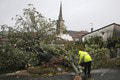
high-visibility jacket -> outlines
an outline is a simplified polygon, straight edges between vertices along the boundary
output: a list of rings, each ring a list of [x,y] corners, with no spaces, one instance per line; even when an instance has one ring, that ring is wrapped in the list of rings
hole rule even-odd
[[[78,55],[79,54],[80,55],[79,64],[84,62],[88,62],[92,61],[92,58],[91,57],[87,52],[83,51],[79,51]]]

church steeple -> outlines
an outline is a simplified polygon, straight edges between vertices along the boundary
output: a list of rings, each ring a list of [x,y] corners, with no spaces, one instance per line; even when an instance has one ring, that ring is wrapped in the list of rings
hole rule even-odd
[[[62,20],[63,20],[62,11],[62,2],[60,3],[60,7],[59,18],[57,19]]]
[[[63,33],[64,33],[65,30],[63,17],[62,12],[62,1],[60,4],[60,10],[57,22],[57,34],[59,35]]]

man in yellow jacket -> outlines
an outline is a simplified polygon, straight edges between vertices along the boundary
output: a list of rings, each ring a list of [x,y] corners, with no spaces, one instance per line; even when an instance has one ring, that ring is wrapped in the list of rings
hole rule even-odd
[[[79,62],[80,65],[84,67],[84,72],[86,77],[90,78],[91,76],[90,71],[91,73],[91,65],[92,59],[90,55],[86,52],[84,51],[79,51],[79,53],[78,53],[80,57]]]

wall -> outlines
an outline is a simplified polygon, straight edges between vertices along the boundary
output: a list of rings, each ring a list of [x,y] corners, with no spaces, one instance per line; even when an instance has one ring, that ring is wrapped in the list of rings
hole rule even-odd
[[[99,36],[101,36],[102,37],[104,41],[108,40],[106,39],[113,36],[113,33],[114,25],[109,25],[111,26],[107,26],[99,29],[87,34],[86,35],[82,37],[82,41],[87,40],[92,37]]]

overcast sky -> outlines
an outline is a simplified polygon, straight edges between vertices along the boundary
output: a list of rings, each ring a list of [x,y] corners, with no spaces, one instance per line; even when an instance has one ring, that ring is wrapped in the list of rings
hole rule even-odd
[[[38,11],[47,18],[50,18],[55,20],[58,19],[60,5],[60,1],[62,1],[63,11],[63,18],[65,21],[65,25],[66,25],[68,30],[74,30],[78,31],[82,30],[86,30],[90,31],[91,25],[92,22],[93,24],[93,28],[96,29],[103,27],[112,23],[116,23],[120,24],[120,0],[0,0],[0,24],[6,24],[11,25],[14,23],[11,20],[11,18],[18,14],[22,14],[23,8],[26,8],[27,6],[27,4],[32,3],[37,10]]]

